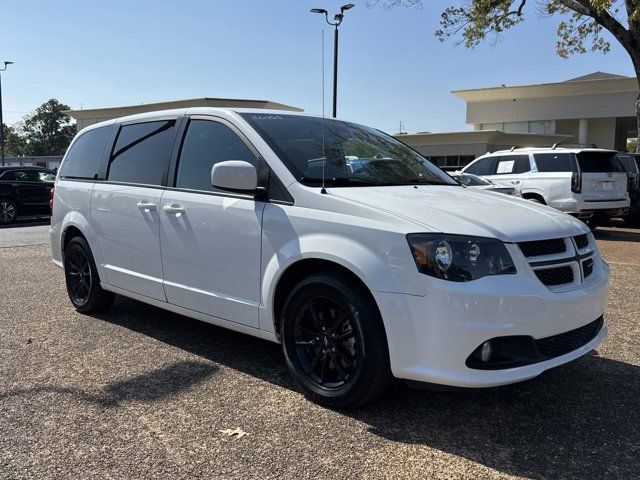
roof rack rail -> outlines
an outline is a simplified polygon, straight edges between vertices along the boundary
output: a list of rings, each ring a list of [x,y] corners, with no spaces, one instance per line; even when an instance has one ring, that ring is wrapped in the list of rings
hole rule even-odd
[[[516,149],[520,147],[518,145],[514,145],[510,148],[510,152],[511,150],[512,152]]]

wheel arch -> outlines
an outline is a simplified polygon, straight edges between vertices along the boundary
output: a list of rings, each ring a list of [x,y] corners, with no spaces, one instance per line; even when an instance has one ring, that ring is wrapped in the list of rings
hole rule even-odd
[[[537,199],[541,201],[544,205],[547,205],[547,200],[542,193],[537,191],[528,190],[522,192],[522,198],[525,199]]]
[[[370,289],[362,279],[358,275],[348,268],[341,264],[333,261],[319,258],[304,258],[293,263],[286,268],[281,274],[275,287],[272,303],[272,319],[274,332],[278,335],[280,334],[280,321],[283,309],[289,294],[294,287],[305,278],[311,275],[321,273],[333,274],[344,278],[358,285],[379,312],[380,310]]]
[[[61,223],[60,236],[60,252],[63,259],[64,257],[64,251],[69,241],[75,236],[80,236],[85,239],[88,244],[95,262],[99,277],[104,280],[106,275],[103,264],[103,257],[97,241],[97,237],[90,223],[83,215],[76,211],[70,211],[64,218]]]

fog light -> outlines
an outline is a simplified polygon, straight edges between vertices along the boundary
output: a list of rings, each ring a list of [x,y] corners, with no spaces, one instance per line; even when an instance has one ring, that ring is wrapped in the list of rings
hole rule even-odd
[[[486,341],[482,346],[481,351],[481,360],[486,363],[487,362],[491,359],[492,353],[492,346],[490,341]]]

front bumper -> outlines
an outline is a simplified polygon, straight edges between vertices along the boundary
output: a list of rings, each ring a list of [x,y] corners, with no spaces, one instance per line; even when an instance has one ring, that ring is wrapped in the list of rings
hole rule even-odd
[[[603,326],[592,340],[568,353],[536,363],[506,369],[482,370],[468,367],[465,360],[484,342],[492,338],[508,336],[529,336],[535,339],[542,339],[574,330],[589,324],[603,315],[608,298],[609,284],[609,267],[598,257],[596,261],[601,265],[591,282],[571,290],[553,292],[539,281],[533,272],[520,269],[517,274],[483,278],[472,282],[462,283],[449,282],[426,277],[428,284],[426,297],[378,292],[373,292],[381,312],[387,333],[392,371],[395,377],[409,380],[462,387],[488,387],[514,383],[532,378],[547,370],[582,356],[597,346],[607,334],[607,326]]]

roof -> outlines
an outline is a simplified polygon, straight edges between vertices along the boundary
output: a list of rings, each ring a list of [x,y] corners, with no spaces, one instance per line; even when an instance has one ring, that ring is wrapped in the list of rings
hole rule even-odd
[[[297,107],[268,100],[242,99],[216,98],[210,97],[198,98],[142,104],[93,109],[88,109],[70,110],[65,112],[77,119],[83,119],[87,118],[96,119],[105,119],[121,117],[139,113],[194,107],[215,107],[238,108],[252,108],[281,110],[300,112],[304,110]]]
[[[518,148],[506,150],[500,150],[489,152],[486,155],[524,153],[541,153],[555,152],[576,153],[588,151],[591,152],[597,152],[618,153],[613,150],[588,147],[564,147],[560,145],[554,148],[552,147],[534,147]]]
[[[500,130],[465,130],[467,131],[432,133],[422,133],[394,135],[395,137],[403,142],[413,146],[426,145],[452,145],[485,143],[498,145],[511,144],[544,144],[548,145],[571,139],[571,136],[556,134],[548,135],[528,133],[507,133]]]
[[[637,78],[601,72],[594,72],[587,75],[559,82],[525,85],[492,87],[475,89],[455,90],[450,92],[466,101],[471,102],[533,98],[563,97],[575,95],[597,94],[623,92],[638,92],[638,83]]]
[[[586,81],[597,80],[603,80],[621,78],[628,78],[621,75],[603,72],[597,71],[592,73],[574,78],[564,81],[567,82]]]

